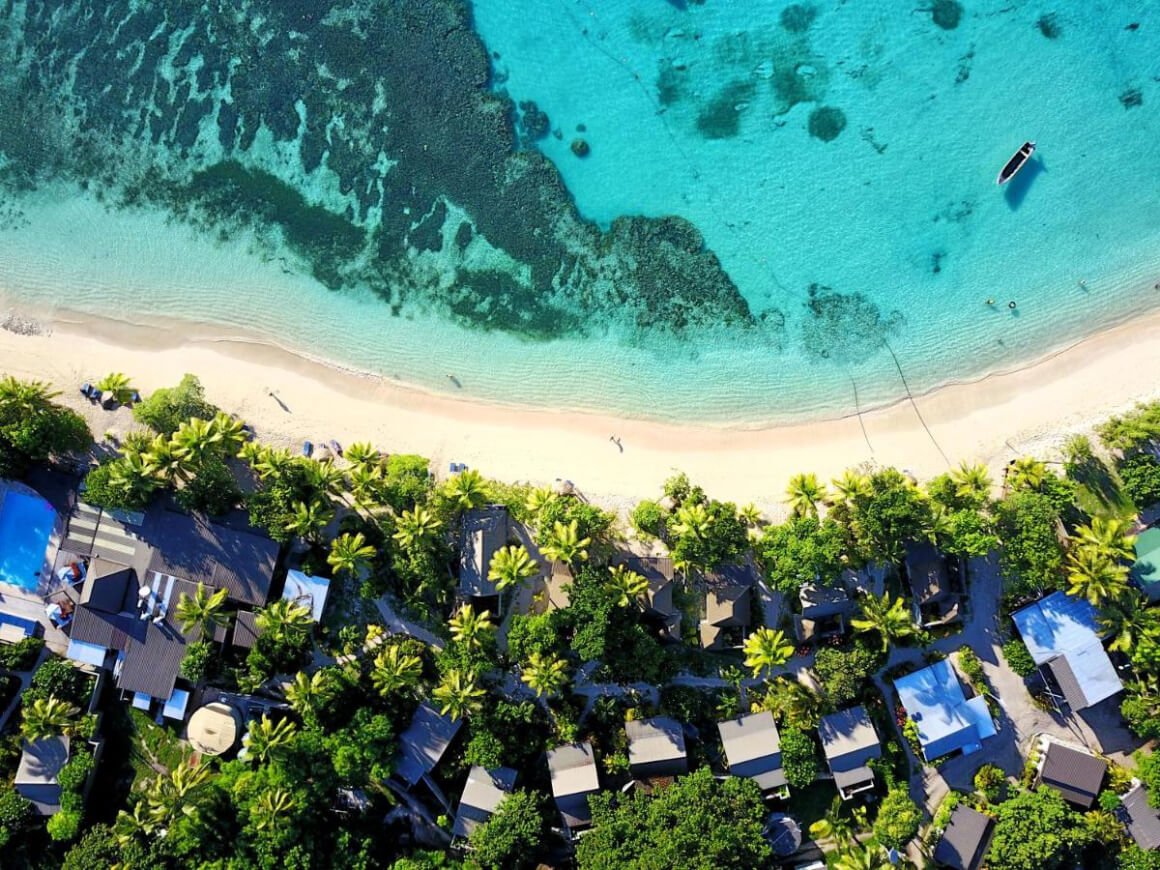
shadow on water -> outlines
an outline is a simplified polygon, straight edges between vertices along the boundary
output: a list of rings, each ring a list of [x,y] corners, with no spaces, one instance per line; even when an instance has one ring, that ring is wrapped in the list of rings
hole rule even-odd
[[[1018,210],[1022,204],[1036,178],[1046,170],[1041,158],[1033,156],[1014,178],[1005,186],[1004,196],[1009,207],[1012,211]]]

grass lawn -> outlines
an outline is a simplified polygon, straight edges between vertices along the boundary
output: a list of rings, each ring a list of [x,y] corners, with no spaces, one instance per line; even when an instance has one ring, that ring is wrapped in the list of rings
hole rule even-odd
[[[1108,518],[1131,519],[1137,514],[1136,507],[1123,491],[1121,478],[1115,468],[1097,460],[1072,471],[1072,478],[1078,485],[1076,503],[1086,514]]]
[[[823,818],[837,795],[836,787],[832,780],[817,780],[805,789],[791,789],[786,812],[798,822],[804,834],[808,835],[809,826]]]

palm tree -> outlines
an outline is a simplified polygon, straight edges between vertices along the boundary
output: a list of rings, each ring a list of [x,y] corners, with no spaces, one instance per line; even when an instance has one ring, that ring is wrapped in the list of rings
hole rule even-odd
[[[1008,466],[1007,475],[1007,482],[1012,489],[1019,490],[1038,490],[1043,484],[1047,475],[1047,468],[1043,462],[1031,457],[1019,457]]]
[[[1147,598],[1136,589],[1128,588],[1123,595],[1105,604],[1100,614],[1100,625],[1111,639],[1108,647],[1113,651],[1128,653],[1133,649],[1142,637],[1160,637],[1160,620],[1155,610],[1149,609]]]
[[[592,540],[588,537],[580,537],[578,529],[578,521],[574,518],[567,526],[557,520],[554,524],[553,528],[540,548],[544,556],[550,559],[570,565],[578,561],[582,562],[588,559],[587,548]]]
[[[370,442],[356,442],[349,445],[344,452],[344,457],[353,467],[370,469],[380,467],[382,462],[382,455]]]
[[[317,493],[327,495],[336,495],[341,492],[345,478],[344,473],[334,465],[333,459],[307,462],[303,466],[304,478],[307,486]]]
[[[773,680],[761,704],[762,708],[772,712],[778,721],[805,731],[818,727],[824,703],[819,694],[795,678],[780,676]]]
[[[199,584],[193,596],[182,593],[177,603],[174,613],[183,632],[190,633],[195,626],[199,628],[203,636],[210,637],[217,626],[226,625],[227,617],[223,611],[229,591],[224,588],[211,592],[208,587]]]
[[[502,547],[494,553],[488,568],[488,579],[496,584],[497,589],[502,590],[513,585],[518,585],[539,573],[539,565],[531,557],[524,545]]]
[[[283,478],[298,461],[287,448],[259,447],[252,463],[253,469],[260,479]]]
[[[1099,607],[1105,602],[1121,597],[1128,588],[1128,567],[1113,561],[1108,555],[1091,547],[1082,547],[1069,554],[1067,561],[1068,579],[1069,585],[1068,594],[1085,598],[1094,606]]]
[[[629,569],[623,563],[609,568],[610,576],[605,587],[614,598],[617,606],[622,607],[627,607],[641,599],[649,590],[649,581],[640,574]]]
[[[316,715],[319,707],[330,694],[332,684],[330,671],[319,670],[310,675],[303,671],[299,671],[290,685],[285,688],[285,695],[293,710],[305,720],[312,720]]]
[[[855,843],[858,830],[865,826],[867,813],[864,806],[851,808],[851,813],[847,814],[846,802],[839,796],[835,796],[824,817],[809,826],[809,833],[814,840],[832,838],[840,849]]]
[[[353,577],[358,575],[369,566],[376,556],[376,549],[367,543],[363,533],[359,532],[355,534],[345,533],[332,540],[330,551],[328,555],[328,564],[338,573]]]
[[[781,630],[776,630],[766,627],[762,627],[755,630],[745,641],[744,648],[746,656],[744,664],[752,670],[754,677],[760,677],[763,671],[768,675],[773,669],[786,663],[793,656],[794,648]]]
[[[182,423],[172,437],[173,452],[194,466],[200,466],[205,460],[219,452],[224,445],[224,436],[211,422],[198,418],[193,418]]]
[[[760,526],[763,521],[763,516],[759,508],[754,503],[748,503],[739,509],[737,513],[738,519],[750,529],[754,529]]]
[[[881,636],[883,652],[887,650],[891,644],[916,634],[919,629],[914,623],[903,599],[899,597],[892,601],[889,593],[884,593],[880,598],[872,595],[865,595],[860,602],[862,618],[851,618],[851,626],[858,632],[876,631]]]
[[[528,494],[525,505],[528,512],[533,518],[537,519],[545,507],[555,502],[560,496],[550,487],[533,488]]]
[[[192,475],[192,468],[186,456],[179,453],[175,448],[172,440],[164,435],[158,434],[151,441],[146,451],[142,454],[142,458],[153,474],[170,484],[188,481]]]
[[[441,703],[440,713],[456,720],[479,710],[482,705],[481,699],[485,694],[484,690],[476,685],[474,677],[465,675],[458,669],[452,669],[447,672],[439,685],[433,690],[433,697]]]
[[[371,675],[371,683],[383,697],[388,697],[399,691],[412,688],[417,684],[422,674],[422,662],[418,656],[403,654],[401,646],[391,646],[379,652],[375,659]]]
[[[992,483],[988,469],[984,464],[978,463],[971,465],[963,461],[957,469],[953,469],[950,473],[950,478],[955,485],[956,497],[975,504],[981,504],[987,500],[991,491]]]
[[[309,542],[317,541],[323,529],[327,527],[334,517],[334,510],[322,499],[316,498],[307,503],[300,500],[294,504],[293,513],[285,524],[285,530]]]
[[[1081,525],[1076,528],[1074,538],[1078,542],[1080,547],[1090,547],[1114,560],[1134,560],[1136,536],[1129,534],[1129,524],[1120,518],[1106,518],[1095,515],[1089,525]]]
[[[255,621],[258,627],[263,633],[267,633],[276,641],[292,643],[299,643],[309,638],[313,627],[312,613],[308,608],[283,599],[271,603],[258,612]]]
[[[871,484],[869,476],[852,469],[846,469],[841,476],[830,481],[834,492],[831,498],[831,504],[845,504],[859,497],[867,497],[871,495]]]
[[[381,467],[373,465],[359,465],[352,468],[349,474],[349,482],[350,492],[357,504],[375,503],[378,499],[378,492],[383,480],[383,475]]]
[[[218,442],[225,454],[231,456],[237,454],[243,445],[248,442],[249,436],[244,421],[234,416],[218,411],[210,422],[211,427],[218,437]]]
[[[275,721],[264,714],[261,719],[253,721],[243,738],[243,746],[247,758],[255,759],[260,763],[264,762],[293,739],[297,731],[297,726],[293,720],[286,718]]]
[[[708,536],[714,521],[705,504],[699,502],[682,504],[675,513],[672,529],[673,534],[679,538],[694,538],[698,540],[703,540]]]
[[[483,506],[487,500],[487,494],[486,483],[477,470],[471,469],[458,473],[447,481],[444,488],[445,495],[455,506],[458,511],[462,512]]]
[[[815,473],[799,473],[790,478],[786,491],[793,513],[797,516],[817,515],[817,504],[824,501],[828,495],[824,486],[819,482]]]
[[[149,836],[155,830],[157,823],[150,812],[147,800],[140,800],[134,805],[132,813],[122,810],[117,813],[113,828],[113,832],[118,844],[124,848]]]
[[[556,695],[563,691],[568,681],[567,664],[565,660],[556,656],[545,656],[537,652],[531,652],[528,662],[522,669],[521,680],[534,690],[537,696],[542,697],[546,696],[551,697]]]
[[[255,820],[255,830],[265,830],[273,828],[279,819],[295,806],[292,794],[287,789],[276,788],[271,790],[262,792],[253,806],[251,813]]]
[[[116,372],[107,375],[97,382],[96,388],[102,392],[111,392],[116,402],[123,405],[131,400],[134,390],[128,377],[122,373]]]
[[[441,523],[432,512],[421,506],[417,506],[410,510],[404,510],[397,520],[396,529],[393,538],[406,550],[411,551],[423,549],[436,540],[441,527]]]
[[[51,695],[45,698],[37,698],[23,707],[23,720],[21,728],[22,736],[30,742],[38,739],[68,732],[75,728],[75,717],[80,713],[79,709],[62,699]]]
[[[851,845],[840,853],[832,866],[833,870],[884,870],[890,866],[883,848],[877,845],[859,846]]]
[[[52,399],[60,395],[59,391],[54,391],[47,383],[40,381],[23,381],[9,375],[0,378],[0,404],[23,416],[30,416],[49,407]]]
[[[451,635],[455,641],[472,650],[482,648],[484,636],[495,628],[490,618],[490,613],[486,610],[478,614],[470,604],[464,604],[450,620]]]

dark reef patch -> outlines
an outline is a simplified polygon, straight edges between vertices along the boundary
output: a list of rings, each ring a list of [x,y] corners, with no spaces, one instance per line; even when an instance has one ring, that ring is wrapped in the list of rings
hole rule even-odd
[[[817,12],[813,5],[791,4],[782,10],[779,18],[779,22],[782,28],[791,33],[799,34],[807,31],[815,19]]]
[[[734,137],[739,133],[741,116],[745,108],[744,104],[753,97],[755,86],[751,80],[736,80],[725,85],[699,112],[696,121],[696,127],[703,137],[710,140],[730,138]]]
[[[655,82],[658,102],[663,106],[671,106],[683,98],[687,84],[687,69],[678,69],[669,58],[662,58],[658,64],[658,74]]]
[[[813,284],[808,288],[807,315],[802,324],[801,337],[806,352],[813,358],[845,363],[857,363],[869,358],[881,350],[885,341],[901,329],[905,321],[901,313],[895,310],[885,315],[878,306],[862,293],[842,294],[825,285]]]
[[[1054,13],[1047,13],[1039,18],[1035,24],[1043,36],[1052,40],[1057,39],[1062,33],[1062,29],[1058,21],[1058,16]]]
[[[959,26],[963,13],[963,6],[956,0],[936,0],[930,8],[933,23],[938,27],[944,30],[954,30]]]
[[[1119,96],[1119,100],[1125,109],[1129,109],[1142,106],[1143,104],[1143,94],[1139,88],[1129,87]]]
[[[162,0],[61,0],[29,3],[23,16],[9,15],[0,31],[0,56],[26,60],[24,80],[0,84],[0,147],[9,159],[0,182],[14,187],[50,177],[76,181],[113,204],[161,206],[222,238],[241,226],[254,226],[259,242],[275,249],[280,238],[327,287],[369,286],[399,315],[424,310],[445,314],[465,324],[541,338],[593,330],[627,319],[641,328],[675,335],[710,326],[762,327],[696,229],[681,219],[622,218],[607,232],[581,218],[555,166],[536,150],[516,146],[548,133],[548,118],[531,102],[517,108],[495,92],[491,60],[471,23],[469,4],[458,0],[243,0],[228,4]],[[738,81],[716,96],[703,118],[707,135],[736,135],[740,105],[753,95],[752,81]],[[456,260],[477,237],[515,263],[509,272],[478,272]],[[415,249],[444,252],[463,284],[451,288],[412,254]],[[672,81],[657,84],[673,100],[683,98],[686,74],[671,69]],[[260,129],[282,145],[275,154],[254,148]],[[444,222],[462,211],[453,246],[444,244]]]
[[[847,120],[843,111],[835,107],[823,106],[815,109],[810,113],[808,121],[808,129],[811,136],[824,142],[831,142],[840,135],[847,125]]]

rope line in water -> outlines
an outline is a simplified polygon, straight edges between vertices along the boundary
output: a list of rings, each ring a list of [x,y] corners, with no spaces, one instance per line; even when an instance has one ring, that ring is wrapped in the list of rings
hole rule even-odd
[[[870,441],[868,434],[860,408],[860,404],[856,382],[853,375],[849,375],[853,389],[856,412],[857,417],[865,440],[872,456],[874,455],[874,450]]]
[[[895,364],[908,399],[916,415],[928,436],[946,463],[949,468],[953,464],[934,436],[922,415],[912,394],[898,359],[887,339],[883,339],[883,344],[889,352]]]

